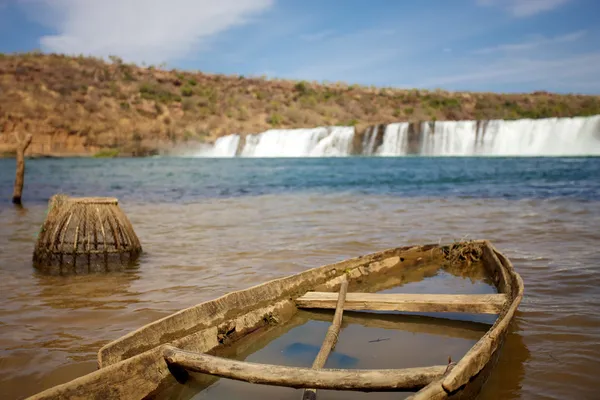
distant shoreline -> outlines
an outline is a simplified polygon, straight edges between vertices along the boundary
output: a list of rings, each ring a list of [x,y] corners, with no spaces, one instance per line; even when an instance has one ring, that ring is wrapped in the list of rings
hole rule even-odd
[[[495,93],[410,89],[354,85],[342,82],[330,83],[208,74],[194,71],[166,70],[151,66],[143,67],[126,63],[116,57],[110,63],[96,58],[37,53],[0,54],[0,70],[4,79],[0,79],[0,130],[0,154],[14,145],[13,133],[27,131],[35,135],[29,154],[54,155],[58,153],[83,154],[90,157],[102,152],[116,152],[136,156],[170,152],[173,147],[184,152],[187,144],[212,143],[219,138],[232,133],[256,133],[274,129],[311,128],[321,126],[353,126],[360,133],[374,125],[401,122],[481,120],[588,116],[600,114],[600,96],[577,94],[559,94],[540,91],[529,93]]]

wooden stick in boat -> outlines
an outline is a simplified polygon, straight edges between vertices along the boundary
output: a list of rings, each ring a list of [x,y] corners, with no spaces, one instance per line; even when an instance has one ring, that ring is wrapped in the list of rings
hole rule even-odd
[[[198,353],[186,351],[170,345],[164,345],[163,350],[164,359],[168,364],[177,366],[189,371],[259,384],[297,388],[310,388],[336,390],[381,391],[419,390],[443,375],[447,368],[447,365],[398,369],[314,369],[245,362]]]
[[[345,276],[340,287],[336,308],[332,324],[328,329],[326,336],[318,354],[315,359],[312,366],[313,369],[322,369],[332,349],[335,347],[341,327],[344,305],[348,287],[348,281]],[[316,389],[312,388],[304,390],[302,398],[304,400],[316,400]]]
[[[506,295],[502,294],[468,295],[428,294],[389,294],[367,293],[348,293],[344,305],[345,310],[397,311],[412,312],[455,312],[478,313],[496,314],[501,311],[506,301]],[[318,308],[331,309],[335,307],[336,302],[335,293],[327,292],[309,292],[295,300],[298,308]]]

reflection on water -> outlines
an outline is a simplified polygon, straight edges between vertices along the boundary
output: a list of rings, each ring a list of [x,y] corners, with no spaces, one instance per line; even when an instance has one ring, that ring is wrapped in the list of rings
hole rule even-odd
[[[106,310],[123,310],[130,304],[136,303],[137,293],[128,292],[131,284],[140,278],[135,271],[129,271],[125,273],[116,273],[96,275],[84,275],[63,277],[36,275],[37,285],[40,290],[38,296],[43,304],[53,308],[62,309],[68,308],[72,310],[83,309]]]
[[[96,351],[105,343],[175,311],[235,290],[317,266],[399,245],[444,242],[466,238],[488,238],[511,258],[524,280],[526,293],[499,362],[481,398],[530,398],[535,397],[594,398],[597,385],[600,293],[600,275],[597,270],[597,244],[600,239],[600,206],[597,202],[560,199],[531,199],[517,200],[462,198],[417,198],[351,193],[326,194],[292,193],[288,194],[222,199],[204,199],[188,204],[122,202],[122,207],[131,220],[145,249],[137,269],[106,275],[55,277],[37,274],[30,264],[34,241],[44,217],[46,202],[27,206],[25,210],[2,206],[0,212],[0,393],[9,398],[21,398],[96,369]],[[393,332],[384,327],[367,334],[361,324],[349,321],[335,350],[368,364],[362,349],[372,349],[379,355],[372,366],[434,364],[446,361],[448,350],[458,357],[476,340],[471,336],[442,338],[434,333]],[[328,322],[309,325],[314,342],[295,339],[295,334],[285,335],[279,340],[319,346]],[[362,346],[345,344],[344,340],[384,337],[395,338]],[[432,351],[423,357],[405,356],[412,346]],[[429,336],[449,349],[442,354],[430,345]],[[197,395],[204,396],[226,383],[220,379],[213,388]],[[387,356],[393,343],[396,357]],[[473,283],[460,278],[466,287]],[[249,357],[263,357],[260,351]],[[263,345],[266,352],[275,347]]]
[[[345,319],[338,343],[328,359],[325,368],[350,368],[361,369],[413,367],[435,365],[444,365],[450,355],[455,360],[461,357],[485,332],[489,326],[481,324],[464,325],[453,327],[450,321],[423,318],[419,321],[413,316],[368,314],[357,312],[349,312]],[[332,319],[332,313],[325,314],[301,312],[290,324],[294,327],[280,336],[270,335],[271,340],[249,356],[235,358],[249,361],[310,368]],[[253,384],[227,379],[214,379],[210,382],[202,381],[210,386],[204,390],[202,385],[196,386],[197,394],[191,392],[177,398],[210,399],[244,398],[257,399],[268,397],[284,399],[298,398],[302,390]],[[408,393],[372,393],[368,394],[356,392],[340,392],[320,390],[320,397],[326,399],[359,399],[364,398],[395,399],[410,395]],[[299,325],[301,319],[306,322]],[[170,392],[168,397],[173,398]]]
[[[496,367],[483,388],[479,397],[486,399],[502,399],[531,398],[542,395],[543,392],[538,388],[533,391],[523,391],[523,387],[522,383],[525,378],[526,366],[529,362],[531,357],[531,352],[525,344],[523,335],[519,334],[521,323],[521,317],[518,313],[512,325],[512,329],[507,336],[498,362]],[[507,382],[513,383],[507,385]],[[550,394],[552,392],[544,392]]]
[[[459,338],[443,337],[423,333],[416,335],[410,332],[383,328],[365,326],[359,323],[351,323],[344,326],[334,352],[327,361],[325,368],[351,368],[362,369],[385,368],[397,368],[434,365],[445,365],[449,355],[454,359],[460,358],[476,341]],[[274,339],[269,345],[246,358],[247,361],[302,367],[310,367],[330,324],[330,321],[311,321],[293,329],[288,334]],[[301,397],[301,390],[282,387],[259,385],[227,379],[221,379],[193,397],[195,399],[232,399],[237,398],[260,399],[267,397],[282,399],[296,399]],[[363,399],[367,398],[388,399],[402,398],[403,393],[378,393],[342,392],[319,390],[319,397],[325,399]],[[384,338],[389,339],[373,343],[373,338]],[[432,342],[438,343],[431,347]]]
[[[357,312],[346,311],[342,321],[342,327],[335,349],[330,355],[324,368],[378,369],[420,367],[446,364],[449,357],[458,361],[492,325],[475,322],[460,322],[450,319],[443,319],[399,313]],[[328,311],[301,311],[291,322],[292,329],[278,336],[253,353],[246,356],[236,358],[252,362],[302,367],[311,367],[333,318],[333,310]],[[228,379],[212,380],[209,387],[202,391],[203,386],[193,385],[199,392],[193,399],[221,399],[236,398],[261,399],[267,397],[282,399],[292,399],[301,397],[301,390],[252,384]],[[460,293],[464,294],[493,293],[494,289],[479,279],[472,280],[465,276],[456,276],[441,272],[432,278],[418,278],[407,284],[385,290],[379,293]],[[411,394],[393,392],[381,393],[342,392],[319,390],[319,398],[328,399],[396,399],[405,397]],[[396,282],[395,276],[389,276],[386,282]],[[492,324],[497,316],[486,316]],[[453,318],[446,313],[445,318]]]

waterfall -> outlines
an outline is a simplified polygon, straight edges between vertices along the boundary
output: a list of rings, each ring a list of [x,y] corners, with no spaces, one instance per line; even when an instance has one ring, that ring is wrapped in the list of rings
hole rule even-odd
[[[385,129],[382,145],[381,145],[376,154],[382,156],[403,156],[407,154],[408,134],[409,122],[403,122],[401,123],[396,123],[388,124]]]
[[[442,121],[421,123],[417,132],[411,132],[409,123],[390,123],[386,128],[382,145],[378,154],[382,156],[404,156],[410,154],[416,154],[424,156],[559,156],[582,155],[600,155],[600,116],[585,117],[511,120],[469,121]]]
[[[236,156],[238,146],[240,142],[240,136],[236,134],[232,134],[218,138],[215,143],[213,148],[209,153],[211,157],[232,157]]]
[[[444,122],[422,123],[422,145],[420,154],[426,156],[465,156],[477,154],[477,121],[442,121]]]
[[[375,149],[377,138],[379,131],[378,127],[379,126],[375,125],[368,128],[365,133],[363,137],[362,144],[362,155],[368,156],[375,155],[377,149]]]
[[[600,155],[600,115],[591,117],[559,118],[551,118],[539,120],[526,119],[510,121],[494,120],[489,122],[482,139],[483,154],[489,155],[512,155],[535,156],[545,155],[549,156],[572,155]]]
[[[354,132],[353,127],[321,127],[310,129],[299,129],[283,130],[275,129],[266,131],[257,135],[248,135],[240,156],[245,157],[331,157],[348,156],[350,153]]]
[[[553,156],[600,155],[600,115],[587,117],[476,121],[442,121],[415,123],[401,122],[386,125],[382,136],[378,126],[371,126],[363,132],[355,133],[354,127],[322,127],[307,129],[272,129],[255,135],[230,135],[219,138],[210,149],[200,151],[199,157],[335,157],[351,155],[353,143],[362,148],[354,150],[360,155],[373,156],[403,156],[410,155],[433,156]]]

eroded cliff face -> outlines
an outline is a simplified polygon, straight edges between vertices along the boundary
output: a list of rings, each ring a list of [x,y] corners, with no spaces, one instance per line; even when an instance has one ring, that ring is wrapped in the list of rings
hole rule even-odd
[[[259,133],[269,129],[312,128],[322,126],[355,126],[358,132],[378,123],[382,126],[397,121],[516,119],[600,114],[600,100],[599,96],[561,95],[539,92],[526,94],[462,93],[365,87],[340,83],[326,85],[315,83],[203,74],[198,72],[168,71],[125,64],[116,58],[111,64],[94,58],[36,54],[0,55],[0,154],[10,154],[14,148],[13,132],[24,130],[33,134],[33,141],[28,151],[28,155],[54,155],[58,156],[106,154],[139,155],[185,151],[199,147],[203,143],[214,143],[217,138],[234,133]],[[380,135],[374,135],[375,140],[382,140]]]
[[[30,132],[35,132],[34,139],[31,144],[25,152],[26,156],[55,156],[59,157],[78,156],[91,156],[97,153],[102,149],[98,146],[86,146],[85,141],[80,137],[68,134],[67,132],[53,131],[45,132],[37,126],[32,126],[28,129],[25,129],[6,132],[0,134],[0,156],[9,157],[13,157],[17,146],[17,141],[15,134]]]
[[[152,121],[144,122],[117,121],[115,131],[107,130],[102,134],[93,136],[87,135],[88,129],[84,126],[82,131],[75,128],[68,129],[64,126],[56,126],[51,118],[44,120],[17,118],[10,116],[2,121],[0,136],[0,156],[13,157],[17,143],[16,136],[28,133],[33,134],[33,140],[25,154],[30,157],[39,157],[43,156],[56,157],[86,157],[99,155],[104,156],[145,156],[157,154],[167,154],[173,151],[183,151],[188,140],[183,140],[179,144],[175,139],[162,135],[142,135],[136,132],[140,130],[154,130]],[[132,130],[134,134],[124,134]],[[85,126],[85,121],[80,124]]]

